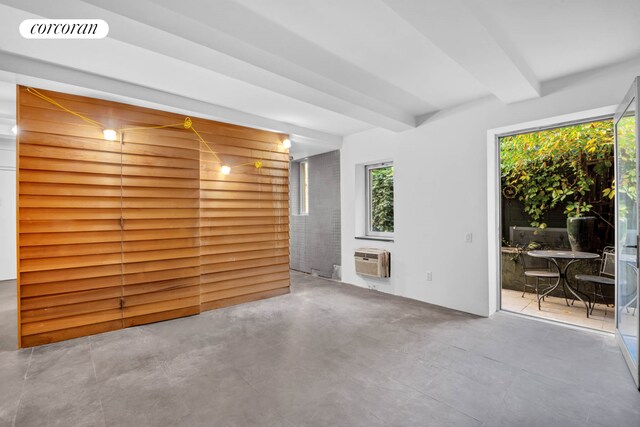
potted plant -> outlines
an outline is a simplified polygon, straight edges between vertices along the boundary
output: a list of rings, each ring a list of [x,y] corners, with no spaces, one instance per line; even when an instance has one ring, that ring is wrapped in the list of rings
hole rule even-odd
[[[567,215],[567,232],[572,251],[578,251],[591,252],[596,249],[595,244],[596,216],[583,216],[590,211],[594,207],[589,204],[576,201],[568,204],[565,211]]]

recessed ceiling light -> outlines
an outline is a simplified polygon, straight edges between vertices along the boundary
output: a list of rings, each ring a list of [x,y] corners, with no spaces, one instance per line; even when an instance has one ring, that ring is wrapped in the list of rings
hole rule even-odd
[[[290,139],[286,138],[288,139],[283,140],[282,143],[283,147],[287,149],[291,147],[291,143]]]
[[[225,175],[229,175],[231,170],[230,166],[226,165],[223,165],[221,168],[220,172]]]
[[[11,130],[12,130],[13,134],[16,135],[17,135],[18,131],[18,129],[17,125],[14,125]]]

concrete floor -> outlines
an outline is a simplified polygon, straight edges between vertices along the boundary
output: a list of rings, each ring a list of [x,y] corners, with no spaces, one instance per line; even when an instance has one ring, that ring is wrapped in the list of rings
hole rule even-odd
[[[522,314],[568,323],[575,325],[604,331],[612,333],[616,330],[614,322],[615,314],[614,307],[607,307],[607,304],[596,303],[595,308],[589,318],[586,317],[586,308],[581,302],[576,300],[574,305],[568,307],[565,302],[564,298],[553,297],[549,296],[542,302],[540,311],[538,308],[538,303],[535,293],[526,293],[523,298],[522,292],[508,289],[502,289],[502,309]]]
[[[297,425],[326,426],[628,426],[640,426],[640,396],[612,337],[501,314],[486,319],[293,272],[291,295],[203,313],[197,316],[118,331],[20,351],[12,349],[15,342],[14,285],[0,282],[0,426],[104,426],[293,426]]]

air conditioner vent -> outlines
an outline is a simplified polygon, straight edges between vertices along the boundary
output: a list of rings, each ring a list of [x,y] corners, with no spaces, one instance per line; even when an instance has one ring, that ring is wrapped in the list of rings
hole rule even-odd
[[[378,259],[378,254],[361,252],[355,252],[355,257],[360,257],[370,259]]]
[[[390,253],[384,249],[372,248],[360,248],[355,251],[354,256],[355,261],[356,273],[362,275],[381,278],[390,277]]]

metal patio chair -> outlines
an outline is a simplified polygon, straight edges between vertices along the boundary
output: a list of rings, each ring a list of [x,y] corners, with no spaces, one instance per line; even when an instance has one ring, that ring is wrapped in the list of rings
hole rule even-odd
[[[539,288],[542,280],[546,286],[551,286],[551,280],[559,280],[559,275],[558,270],[551,266],[549,261],[541,258],[535,258],[528,256],[523,248],[518,247],[518,255],[524,271],[523,293],[522,298],[525,295],[527,288],[535,289],[536,297],[539,298]],[[532,278],[536,280],[533,284],[528,283],[528,278]]]
[[[595,306],[596,299],[599,298],[605,305],[609,306],[609,304],[606,300],[603,290],[603,286],[615,286],[615,248],[610,246],[604,248],[600,264],[599,272],[597,275],[581,274],[574,275],[579,290],[581,282],[591,283],[593,286],[593,302],[589,313],[592,314]]]

